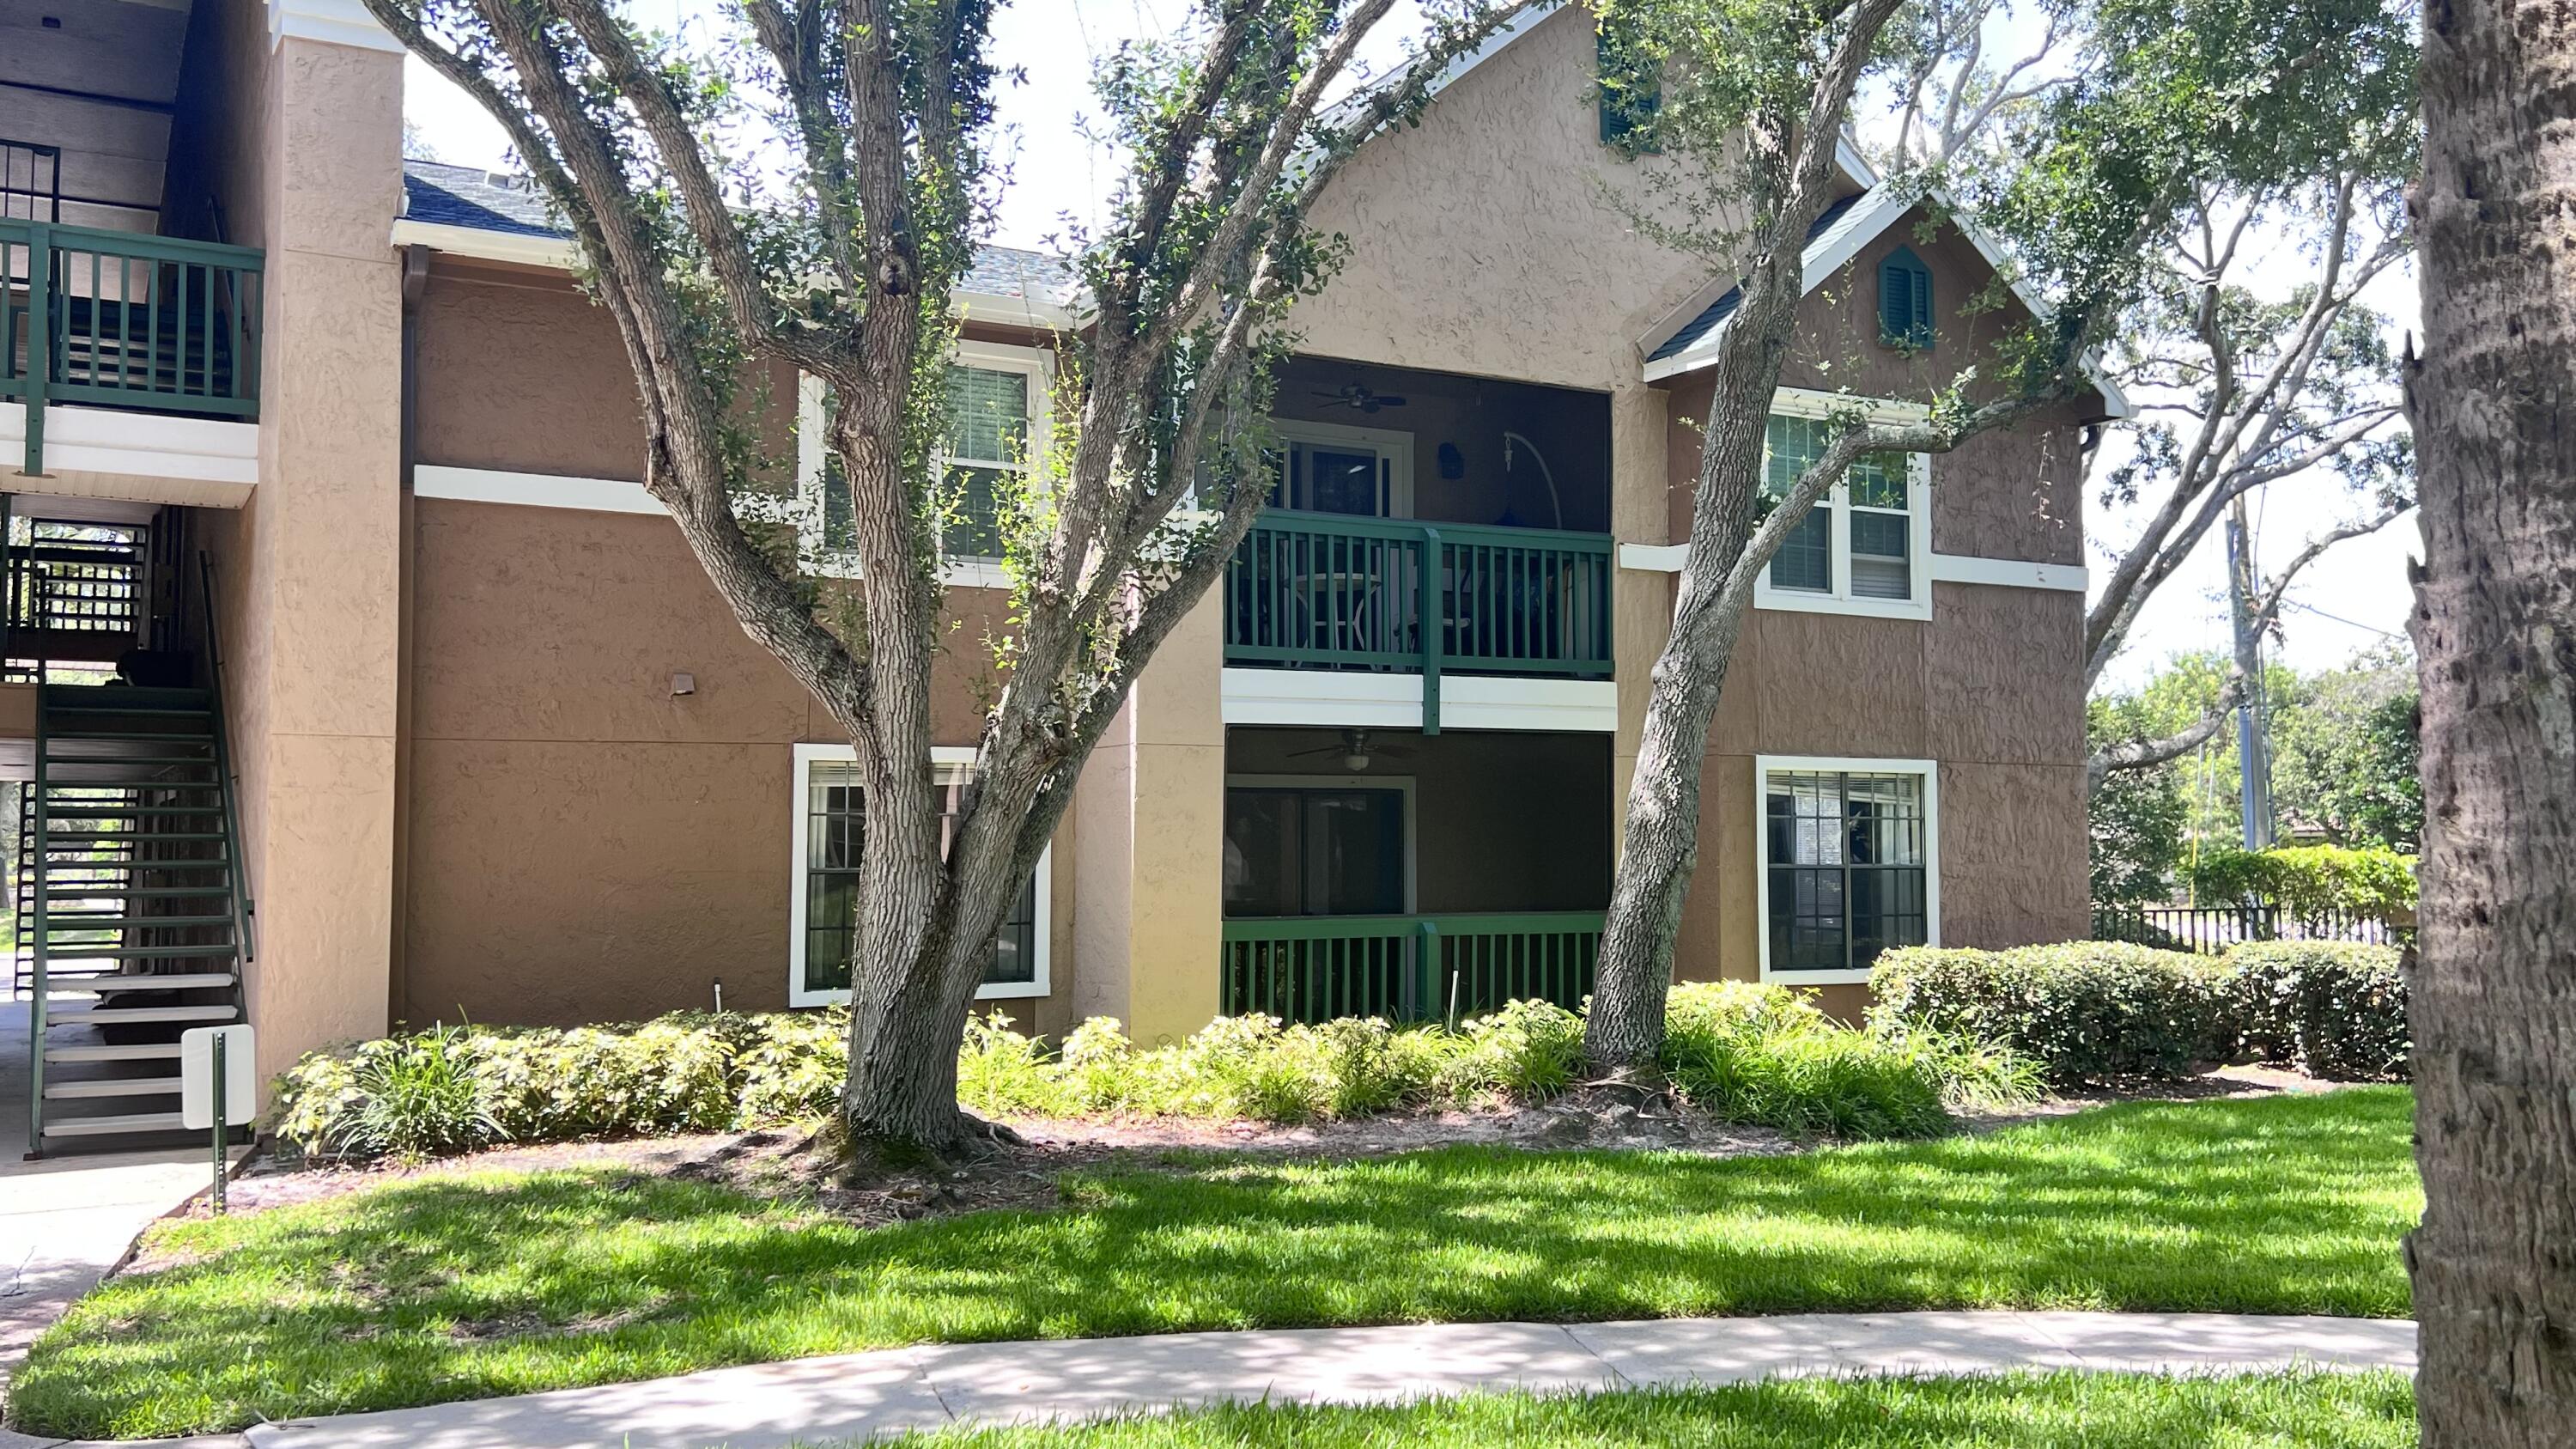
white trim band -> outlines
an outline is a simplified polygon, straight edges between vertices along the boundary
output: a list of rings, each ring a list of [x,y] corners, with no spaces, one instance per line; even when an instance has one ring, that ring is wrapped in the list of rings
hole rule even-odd
[[[1423,725],[1423,681],[1420,675],[1237,667],[1222,669],[1221,720],[1226,725],[1417,729]],[[1442,730],[1467,729],[1611,733],[1617,729],[1617,689],[1613,681],[1443,674],[1441,684],[1440,723]]]
[[[1931,580],[1938,582],[2085,592],[2090,584],[2086,566],[1937,553],[1929,554]],[[1621,543],[1617,558],[1621,568],[1651,572],[1678,573],[1683,565],[1688,545],[1679,544],[1663,545]]]
[[[421,464],[414,467],[414,494],[420,497],[594,511],[667,516],[668,511],[637,482],[585,477],[475,469]]]
[[[1935,582],[1942,582],[2085,592],[2090,582],[2086,566],[1976,556],[1935,554],[1931,557],[1931,576]]]

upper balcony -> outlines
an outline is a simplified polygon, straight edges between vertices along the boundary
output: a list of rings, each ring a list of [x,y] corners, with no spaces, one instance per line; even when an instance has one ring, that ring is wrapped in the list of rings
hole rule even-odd
[[[152,4],[78,4],[21,11],[0,47],[0,480],[22,471],[48,477],[36,492],[163,502],[239,504],[255,479],[260,360],[262,252],[230,243],[261,242],[257,168],[243,164],[259,147],[269,92],[260,70],[267,17],[258,8],[196,0],[157,0]]]
[[[1444,676],[1606,681],[1612,676],[1611,587],[1616,555],[1608,524],[1610,432],[1607,397],[1564,389],[1302,358],[1281,368],[1273,402],[1277,479],[1271,503],[1233,559],[1225,583],[1225,660],[1228,666],[1404,676],[1395,714],[1331,720],[1264,713],[1257,723],[1439,724]],[[1341,689],[1364,710],[1370,691]],[[1309,692],[1335,692],[1333,682],[1316,680]]]

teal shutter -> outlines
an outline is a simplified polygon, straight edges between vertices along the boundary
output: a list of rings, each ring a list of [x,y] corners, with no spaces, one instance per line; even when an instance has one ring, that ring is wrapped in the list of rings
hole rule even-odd
[[[1879,300],[1883,342],[1890,344],[1916,347],[1929,346],[1934,336],[1932,285],[1928,269],[1909,249],[1900,247],[1881,263],[1879,281]]]

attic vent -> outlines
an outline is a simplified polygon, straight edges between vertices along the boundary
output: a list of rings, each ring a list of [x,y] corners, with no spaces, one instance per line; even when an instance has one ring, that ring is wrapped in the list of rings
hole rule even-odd
[[[1879,272],[1879,304],[1882,342],[1889,345],[1919,348],[1931,345],[1934,335],[1932,282],[1927,267],[1909,248],[1899,247],[1882,262]]]

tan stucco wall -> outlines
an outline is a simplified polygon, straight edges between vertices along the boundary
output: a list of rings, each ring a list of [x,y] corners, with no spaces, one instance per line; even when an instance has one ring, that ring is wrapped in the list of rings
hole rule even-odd
[[[264,1079],[314,1045],[380,1033],[389,1019],[399,510],[399,294],[385,223],[398,202],[400,59],[393,54],[290,38],[260,57],[264,31],[226,30],[220,48],[260,109],[214,148],[235,188],[227,211],[232,237],[265,246],[267,275],[258,482],[243,511],[206,517],[201,537],[221,564],[218,612],[241,801],[246,888],[257,900],[256,954],[244,982]]]
[[[1316,230],[1349,238],[1348,260],[1320,296],[1299,303],[1291,317],[1305,351],[1320,355],[1580,387],[1607,388],[1640,375],[1635,339],[1706,287],[1708,267],[1648,240],[1602,192],[1603,183],[1640,200],[1639,170],[1668,164],[1654,159],[1631,164],[1601,144],[1590,94],[1595,42],[1591,15],[1568,5],[1443,90],[1416,126],[1375,138],[1350,161],[1311,215]]]

